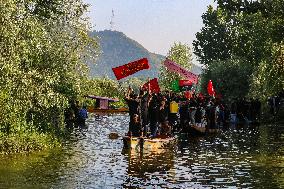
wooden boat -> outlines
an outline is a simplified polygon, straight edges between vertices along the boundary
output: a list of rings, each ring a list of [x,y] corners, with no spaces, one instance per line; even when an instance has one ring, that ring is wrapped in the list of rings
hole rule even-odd
[[[101,97],[101,96],[88,95],[84,97],[86,98],[93,99],[95,101],[94,106],[88,107],[88,112],[93,113],[123,113],[128,112],[128,109],[126,108],[111,108],[111,106],[109,104],[113,102],[117,102],[120,100],[116,98]]]
[[[188,134],[192,136],[201,136],[209,134],[217,134],[221,132],[221,130],[219,129],[207,129],[204,127],[191,126],[187,128],[186,128],[183,132]]]
[[[177,141],[177,138],[173,137],[163,138],[154,138],[136,137],[132,137],[125,136],[123,139],[124,148],[127,149],[134,149],[138,150],[142,149],[148,151],[158,151],[161,149],[168,149],[174,147]]]
[[[128,109],[126,108],[110,109],[102,109],[91,107],[89,107],[88,110],[88,112],[93,113],[100,113],[107,114],[111,113],[109,114],[116,113],[127,113],[128,111]]]

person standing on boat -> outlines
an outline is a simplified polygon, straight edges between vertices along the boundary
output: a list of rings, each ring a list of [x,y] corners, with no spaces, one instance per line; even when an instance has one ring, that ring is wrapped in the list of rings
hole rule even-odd
[[[148,116],[149,114],[150,127],[151,135],[152,137],[156,137],[157,132],[158,128],[158,114],[159,104],[157,95],[154,93],[150,95],[149,103]]]
[[[189,102],[187,98],[183,97],[181,97],[180,102],[179,115],[180,113],[180,121],[181,129],[183,130],[187,129],[187,128],[189,121]]]
[[[176,94],[174,93],[172,93],[170,99],[169,98],[170,104],[170,108],[168,109],[170,109],[168,117],[169,124],[172,126],[174,132],[175,131],[179,131],[180,129],[178,122],[178,114],[177,116],[179,109],[178,104],[178,100]]]
[[[192,125],[195,125],[195,117],[197,106],[196,96],[194,94],[192,98],[190,98],[189,107],[189,115],[190,121]]]
[[[124,99],[126,102],[129,108],[130,123],[132,120],[133,122],[133,118],[135,114],[139,115],[139,107],[140,101],[139,103],[138,95],[134,93],[132,89],[129,87]]]
[[[210,122],[209,129],[216,129],[217,121],[217,114],[218,116],[217,112],[216,105],[214,101],[211,101],[211,103],[209,111],[209,118]]]
[[[164,136],[170,136],[171,132],[171,129],[168,123],[168,111],[166,107],[166,98],[163,98],[161,101],[161,103],[159,109],[159,121],[161,130],[160,134]]]
[[[145,134],[146,135],[148,131],[149,118],[148,113],[148,109],[150,96],[148,91],[145,92],[145,91],[141,89],[140,92],[139,99],[140,97],[140,103],[141,119],[142,126],[144,129],[144,131],[143,131]]]
[[[200,103],[197,107],[195,115],[195,122],[197,127],[202,127],[202,104]]]

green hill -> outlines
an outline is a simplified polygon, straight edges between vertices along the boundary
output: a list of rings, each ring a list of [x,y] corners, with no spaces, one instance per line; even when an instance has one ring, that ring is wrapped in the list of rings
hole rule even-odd
[[[131,39],[121,32],[108,30],[102,31],[95,31],[91,32],[90,36],[96,36],[100,42],[101,53],[97,60],[95,64],[88,62],[87,63],[90,68],[90,75],[93,77],[99,77],[106,76],[112,79],[116,78],[115,77],[111,68],[119,66],[138,59],[144,58],[148,58],[151,68],[148,70],[143,70],[128,77],[139,77],[144,78],[151,77],[149,78],[158,77],[159,68],[162,62],[165,58],[164,56],[157,54],[151,53],[140,44],[134,40]],[[196,65],[192,65],[192,72],[197,74],[201,74],[201,68]]]
[[[164,56],[156,54],[150,52],[137,42],[129,38],[121,32],[116,31],[104,30],[105,31],[92,32],[90,36],[96,36],[98,37],[101,49],[101,54],[95,64],[88,63],[90,68],[90,72],[91,76],[107,76],[110,78],[115,78],[111,68],[119,66],[138,59],[144,58],[148,58],[151,68],[152,69],[141,71],[129,77],[157,77],[159,68],[161,62],[164,58]]]

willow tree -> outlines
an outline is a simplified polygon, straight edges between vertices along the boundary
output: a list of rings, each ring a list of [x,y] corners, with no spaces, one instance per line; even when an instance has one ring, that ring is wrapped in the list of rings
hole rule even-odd
[[[167,55],[167,58],[182,66],[184,68],[188,70],[190,70],[192,65],[192,54],[191,50],[189,46],[185,44],[183,44],[179,42],[180,43],[174,43],[174,44],[170,49]],[[181,76],[179,74],[168,71],[167,68],[166,68],[162,65],[160,69],[159,78],[159,84],[160,82],[162,88],[166,90],[171,90],[172,83],[176,80],[182,79],[181,78]]]
[[[31,130],[36,130],[36,132],[49,132],[54,128],[54,124],[55,117],[61,116],[63,112],[63,108],[67,103],[69,98],[75,98],[82,93],[83,82],[86,81],[87,73],[87,69],[83,61],[86,56],[92,56],[96,55],[97,43],[87,35],[89,30],[87,19],[83,16],[88,6],[80,0],[59,0],[49,1],[27,0],[20,1],[16,0],[0,0],[0,41],[0,119],[0,130],[7,133]]]

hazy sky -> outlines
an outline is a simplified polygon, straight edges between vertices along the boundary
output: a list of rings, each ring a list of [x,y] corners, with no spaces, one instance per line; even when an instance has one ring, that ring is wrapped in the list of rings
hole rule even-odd
[[[94,30],[99,30],[110,29],[110,22],[113,8],[114,12],[114,29],[122,32],[142,45],[151,52],[158,53],[164,55],[166,55],[173,43],[179,41],[191,45],[193,40],[195,39],[195,33],[201,30],[202,24],[201,15],[207,10],[207,6],[214,3],[214,0],[83,0],[90,5],[88,16],[90,17]]]

